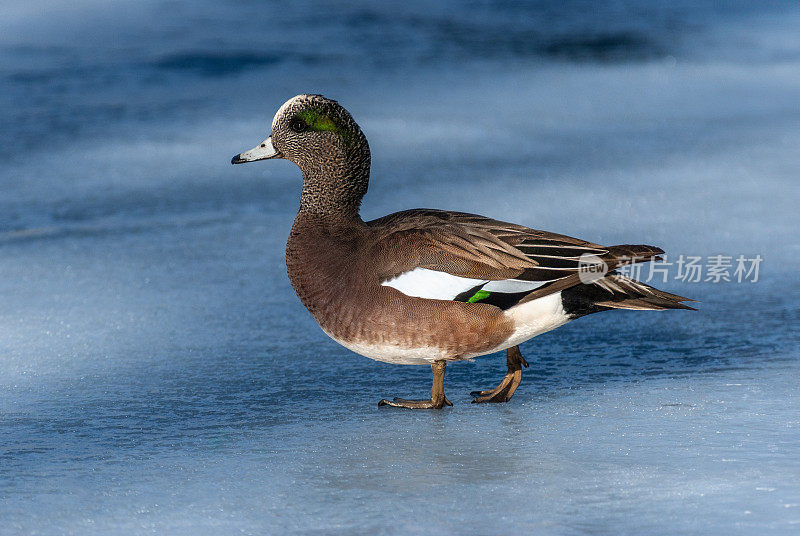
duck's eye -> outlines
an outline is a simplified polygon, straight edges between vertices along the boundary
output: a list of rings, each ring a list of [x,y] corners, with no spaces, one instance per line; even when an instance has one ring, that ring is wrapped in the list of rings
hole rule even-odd
[[[301,133],[307,129],[307,124],[303,120],[298,118],[294,118],[291,122],[290,127],[294,132]]]

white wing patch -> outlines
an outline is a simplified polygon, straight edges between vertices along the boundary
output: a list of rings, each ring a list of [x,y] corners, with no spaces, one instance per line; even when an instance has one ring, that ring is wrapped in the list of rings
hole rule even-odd
[[[391,287],[409,296],[430,299],[453,300],[460,294],[483,284],[482,289],[490,292],[513,293],[531,291],[547,283],[539,281],[526,281],[511,279],[496,281],[460,277],[448,273],[422,268],[417,268],[405,272],[390,280],[383,282],[382,285]]]
[[[513,293],[517,293],[535,290],[543,285],[548,281],[528,281],[512,279],[505,279],[507,280],[494,281],[490,281],[481,289],[490,292]]]
[[[390,280],[383,282],[382,285],[391,287],[409,296],[431,299],[452,300],[459,294],[477,286],[488,282],[488,280],[483,280],[459,277],[443,272],[421,268],[417,268],[405,272]]]

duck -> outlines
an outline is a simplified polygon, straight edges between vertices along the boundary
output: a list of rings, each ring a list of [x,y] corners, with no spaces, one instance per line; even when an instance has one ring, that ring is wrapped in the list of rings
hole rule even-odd
[[[441,409],[452,404],[443,391],[446,364],[505,351],[507,372],[495,388],[472,391],[473,403],[507,403],[520,385],[523,367],[529,367],[518,345],[585,315],[612,310],[640,310],[695,309],[684,303],[693,300],[660,290],[620,273],[618,268],[637,262],[659,260],[663,250],[649,245],[623,245],[607,246],[474,214],[433,209],[408,209],[366,222],[360,217],[360,206],[369,186],[371,157],[368,141],[352,115],[336,101],[317,94],[301,94],[286,101],[275,114],[268,137],[256,147],[232,157],[232,165],[281,158],[295,163],[303,174],[298,211],[286,244],[286,267],[293,290],[325,334],[347,349],[374,360],[401,365],[428,365],[433,373],[430,399],[380,399],[379,406],[415,409]]]

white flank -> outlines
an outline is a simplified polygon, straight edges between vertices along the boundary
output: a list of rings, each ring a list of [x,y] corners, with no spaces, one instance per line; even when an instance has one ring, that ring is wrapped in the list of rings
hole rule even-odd
[[[511,336],[500,346],[486,353],[494,352],[517,345],[529,339],[561,326],[571,320],[564,310],[560,291],[558,292],[511,308],[504,312],[512,321],[515,329]]]
[[[431,299],[452,300],[461,293],[480,285],[484,285],[482,289],[491,292],[502,292],[509,293],[530,291],[542,286],[545,282],[534,282],[511,279],[498,281],[460,277],[448,273],[422,268],[415,268],[383,283],[384,286],[389,286],[409,296]]]

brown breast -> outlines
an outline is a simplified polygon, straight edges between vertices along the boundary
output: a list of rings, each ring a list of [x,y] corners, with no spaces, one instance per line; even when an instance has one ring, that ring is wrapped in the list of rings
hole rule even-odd
[[[288,274],[292,285],[301,301],[325,331],[336,339],[361,344],[390,344],[411,348],[432,347],[443,348],[452,356],[481,352],[498,346],[511,334],[512,326],[499,309],[489,305],[416,298],[407,296],[393,288],[382,285],[378,275],[385,272],[381,267],[391,263],[391,259],[375,258],[367,254],[371,235],[376,231],[357,219],[340,221],[308,215],[301,212],[296,219],[287,244],[286,257]]]

